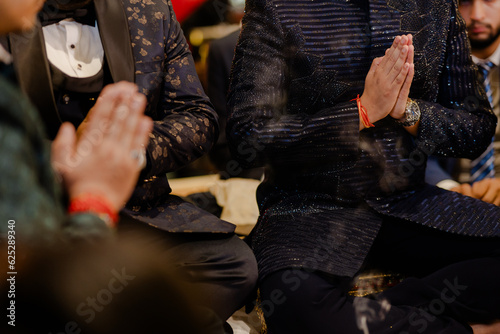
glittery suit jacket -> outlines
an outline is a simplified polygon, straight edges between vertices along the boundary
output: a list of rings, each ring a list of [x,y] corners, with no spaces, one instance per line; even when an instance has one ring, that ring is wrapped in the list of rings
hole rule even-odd
[[[227,137],[235,158],[245,166],[268,164],[271,172],[257,193],[261,216],[250,237],[259,264],[261,279],[274,270],[289,267],[306,267],[340,275],[353,276],[358,272],[384,220],[390,218],[405,223],[421,224],[451,233],[489,237],[500,236],[500,208],[428,185],[424,181],[425,164],[429,154],[475,158],[487,147],[494,132],[496,120],[476,79],[476,70],[470,58],[465,23],[459,16],[456,0],[354,0],[350,1],[248,0],[243,25],[234,60],[229,99],[229,118],[227,124]],[[359,116],[355,97],[364,91],[364,81],[373,59],[382,56],[397,35],[412,33],[414,37],[416,72],[410,95],[418,104],[422,114],[417,136],[413,137],[389,116],[375,123],[375,127],[359,131]]]
[[[146,113],[154,120],[154,127],[147,150],[147,166],[135,191],[125,210],[129,214],[146,223],[170,232],[211,232],[232,233],[235,227],[168,193],[172,192],[165,174],[179,169],[208,151],[218,136],[217,116],[204,92],[196,72],[192,56],[179,24],[176,19],[170,1],[95,0],[98,25],[107,63],[114,82],[124,80],[137,83],[139,90],[146,95],[148,102]],[[50,137],[54,137],[61,123],[60,117],[56,107],[41,25],[39,24],[31,33],[10,35],[10,47],[21,87],[40,111]]]

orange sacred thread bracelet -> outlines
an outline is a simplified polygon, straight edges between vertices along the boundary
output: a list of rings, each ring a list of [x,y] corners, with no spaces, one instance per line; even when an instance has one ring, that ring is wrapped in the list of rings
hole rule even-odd
[[[98,216],[111,226],[114,227],[118,221],[118,215],[111,205],[106,197],[89,193],[85,193],[72,199],[71,200],[68,210],[68,214],[88,212],[96,214]]]
[[[375,127],[370,121],[368,117],[368,114],[366,108],[361,104],[361,100],[358,93],[357,98],[350,100],[352,101],[356,100],[359,114],[362,122],[365,128],[374,127]]]

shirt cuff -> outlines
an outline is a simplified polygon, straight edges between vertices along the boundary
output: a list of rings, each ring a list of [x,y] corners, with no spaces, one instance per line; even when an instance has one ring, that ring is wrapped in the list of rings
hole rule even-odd
[[[451,179],[446,179],[437,183],[436,186],[443,189],[449,190],[460,185],[461,184]]]

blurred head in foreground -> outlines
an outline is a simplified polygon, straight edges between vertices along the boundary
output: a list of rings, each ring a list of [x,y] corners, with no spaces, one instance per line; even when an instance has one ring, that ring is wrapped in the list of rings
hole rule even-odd
[[[94,334],[107,333],[135,334],[140,333],[220,333],[220,328],[206,328],[209,319],[213,319],[213,313],[206,309],[199,308],[191,302],[191,297],[169,267],[157,260],[154,250],[143,245],[139,246],[133,242],[121,240],[119,244],[114,242],[94,244],[64,245],[51,249],[31,249],[22,245],[17,246],[16,265],[17,274],[13,276],[2,273],[0,291],[6,309],[14,300],[15,327],[8,325],[7,321],[2,322],[0,333],[90,333]]]

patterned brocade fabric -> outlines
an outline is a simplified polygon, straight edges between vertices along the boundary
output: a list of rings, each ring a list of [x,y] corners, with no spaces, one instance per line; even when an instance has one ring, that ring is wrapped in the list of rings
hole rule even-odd
[[[171,189],[166,175],[181,168],[208,152],[218,136],[218,117],[202,88],[188,44],[173,11],[170,0],[147,1],[133,0],[94,0],[94,4],[99,31],[110,76],[109,81],[117,82],[123,80],[137,83],[140,92],[144,93],[147,99],[146,115],[152,118],[154,126],[146,152],[147,166],[141,173],[138,184],[124,211],[132,217],[169,232],[233,233],[235,226],[201,210],[193,204],[182,202],[180,198],[170,195]],[[42,29],[41,21],[30,33],[8,34],[20,87],[27,94],[42,116],[49,138],[54,138],[61,123],[61,115],[55,103]],[[48,3],[44,11],[52,10]]]
[[[426,157],[431,154],[474,158],[487,147],[494,133],[496,119],[491,111],[472,64],[464,22],[457,14],[456,2],[452,0],[385,0],[315,1],[293,0],[248,0],[242,31],[236,52],[229,98],[228,141],[235,156],[247,167],[268,163],[271,173],[257,192],[261,215],[250,239],[259,263],[261,278],[273,271],[288,267],[307,267],[339,275],[354,276],[361,266],[383,221],[390,218],[425,225],[453,233],[485,237],[500,236],[500,208],[424,184]],[[416,72],[410,95],[418,104],[422,113],[418,134],[415,139],[389,116],[375,124],[375,128],[359,131],[359,117],[355,97],[363,93],[365,77],[374,58],[383,56],[395,36],[410,33],[414,36]]]
[[[148,148],[148,170],[142,175],[145,179],[136,189],[126,208],[127,213],[142,221],[170,232],[212,232],[233,233],[234,225],[224,222],[189,203],[169,194],[171,190],[165,174],[177,170],[198,158],[210,149],[218,134],[217,116],[199,81],[190,50],[179,24],[172,9],[170,1],[163,0],[154,2],[150,1],[124,0],[124,9],[127,16],[135,62],[135,76],[139,89],[148,97],[148,108],[146,113],[152,117],[155,124]]]
[[[146,176],[151,177],[174,171],[199,157],[210,149],[218,130],[216,113],[205,94],[196,73],[192,56],[179,24],[175,19],[170,2],[162,1],[153,2],[149,1],[124,0],[125,10],[127,16],[135,62],[135,76],[139,88],[148,98],[147,114],[157,121],[149,144],[148,157],[152,162]]]

